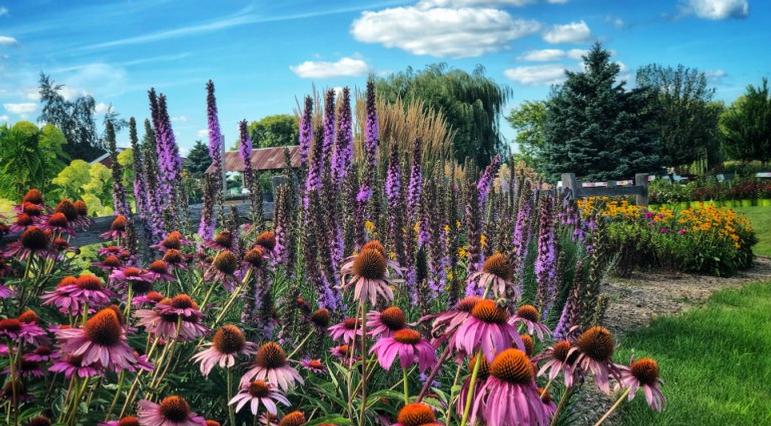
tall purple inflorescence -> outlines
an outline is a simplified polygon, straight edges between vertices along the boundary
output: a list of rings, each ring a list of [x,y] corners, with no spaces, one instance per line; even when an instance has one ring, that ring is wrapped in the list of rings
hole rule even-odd
[[[338,111],[336,137],[336,143],[332,159],[332,176],[335,186],[339,187],[347,176],[350,171],[352,165],[353,151],[353,141],[352,118],[349,87],[343,88]]]
[[[322,176],[332,176],[332,156],[335,144],[335,92],[333,88],[326,91],[324,104],[323,127],[322,163]]]
[[[407,215],[408,221],[412,224],[416,221],[419,210],[419,206],[421,197],[422,183],[421,152],[421,141],[418,137],[414,142],[412,162],[410,172],[407,196]]]
[[[218,112],[215,94],[215,88],[213,83],[210,79],[206,84],[207,96],[207,117],[208,139],[209,139],[208,148],[209,155],[212,161],[212,165],[214,169],[212,183],[212,191],[221,194],[222,190],[223,157],[222,159],[223,144],[221,131],[218,118]],[[217,210],[223,207],[218,205],[219,195],[215,198],[215,214],[206,219],[211,223],[200,225],[199,229],[215,229],[217,224]],[[201,219],[204,220],[204,215]],[[211,236],[206,237],[211,238]]]
[[[532,201],[528,193],[523,195],[518,212],[512,239],[512,245],[513,249],[511,262],[514,271],[513,278],[513,282],[516,287],[511,289],[510,299],[514,300],[514,294],[521,294],[524,286],[525,272],[525,263],[528,253],[528,248],[530,240],[530,218],[532,211]]]
[[[552,200],[547,196],[542,199],[540,204],[538,248],[534,269],[537,287],[536,296],[537,305],[542,309],[542,317],[546,317],[557,295],[557,267],[556,240],[554,224],[553,207]]]
[[[366,111],[364,143],[365,168],[357,197],[357,200],[362,206],[368,203],[372,196],[372,188],[374,176],[376,169],[376,156],[379,143],[379,132],[374,81],[368,79],[366,93]]]
[[[312,154],[309,161],[308,172],[306,177],[303,204],[304,208],[308,209],[310,205],[310,199],[313,193],[317,193],[321,188],[322,181],[323,149],[323,142],[322,137],[323,133],[323,129],[317,127],[312,147]]]
[[[133,166],[135,174],[133,185],[133,190],[136,206],[136,212],[143,220],[146,216],[146,211],[145,194],[147,190],[146,181],[146,176],[143,163],[141,150],[138,141],[138,137],[135,117],[129,118],[129,138],[132,151],[133,161]]]
[[[310,96],[306,96],[304,102],[304,107],[300,121],[299,148],[299,153],[301,166],[307,166],[308,158],[313,138],[313,126],[312,122],[313,106],[313,101]]]
[[[261,213],[262,194],[255,178],[255,172],[251,160],[252,151],[253,149],[251,136],[249,134],[247,120],[242,120],[239,124],[239,154],[244,163],[244,182],[247,189],[252,215],[252,220],[254,224],[260,225],[262,221]]]
[[[114,126],[112,120],[107,120],[105,126],[105,139],[107,143],[110,157],[112,162],[112,175],[113,181],[112,185],[113,193],[113,202],[115,213],[129,218],[130,213],[122,180],[122,168],[118,161]]]
[[[496,155],[485,169],[478,181],[477,186],[479,197],[479,203],[482,208],[485,204],[488,196],[492,187],[493,182],[498,172],[498,170],[501,164],[501,159],[499,155]]]

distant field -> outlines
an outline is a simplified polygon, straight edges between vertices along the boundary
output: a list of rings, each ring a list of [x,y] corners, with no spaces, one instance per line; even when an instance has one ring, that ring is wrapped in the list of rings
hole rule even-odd
[[[753,250],[756,255],[767,256],[771,257],[771,207],[737,207],[733,209],[748,216],[752,223],[753,228],[759,241]]]

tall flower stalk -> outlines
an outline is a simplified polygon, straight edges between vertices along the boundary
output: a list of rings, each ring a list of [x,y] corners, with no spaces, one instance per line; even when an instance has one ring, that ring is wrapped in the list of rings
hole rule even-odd
[[[212,182],[213,190],[220,194],[215,199],[215,214],[210,218],[213,222],[206,225],[212,229],[216,228],[217,220],[221,220],[223,213],[222,211],[223,207],[221,199],[221,195],[223,190],[223,162],[222,153],[224,148],[222,138],[219,122],[215,93],[215,88],[213,83],[210,79],[206,84],[207,96],[207,117],[208,139],[208,151],[212,162],[214,178]]]

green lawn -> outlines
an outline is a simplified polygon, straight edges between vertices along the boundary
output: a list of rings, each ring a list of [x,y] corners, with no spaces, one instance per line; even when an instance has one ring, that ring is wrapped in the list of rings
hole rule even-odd
[[[771,207],[737,207],[733,209],[748,216],[752,223],[755,232],[759,240],[758,244],[752,248],[756,255],[768,256],[771,257]]]
[[[678,316],[657,318],[650,326],[624,336],[616,361],[627,360],[632,352],[636,357],[649,356],[659,361],[664,386],[663,390],[669,404],[663,413],[652,413],[644,403],[644,396],[641,390],[634,401],[625,406],[623,420],[625,425],[771,425],[771,282],[748,285],[740,290],[728,290],[716,293],[705,306]]]

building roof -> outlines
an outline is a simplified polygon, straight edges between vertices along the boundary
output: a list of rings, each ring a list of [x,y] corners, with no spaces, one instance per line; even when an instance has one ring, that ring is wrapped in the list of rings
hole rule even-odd
[[[90,164],[102,163],[105,167],[111,168],[112,166],[112,159],[111,159],[109,151],[105,152],[105,153],[91,161]],[[118,153],[119,153],[129,148],[121,147],[116,147],[117,154]]]
[[[290,155],[290,162],[292,167],[300,167],[299,146],[288,146],[286,147],[277,147],[253,149],[251,156],[251,164],[255,170],[276,170],[286,168],[286,164],[284,150],[288,148]],[[224,153],[224,172],[243,172],[245,163],[237,151],[228,151]],[[214,173],[214,168],[212,164],[206,171],[206,173]]]

